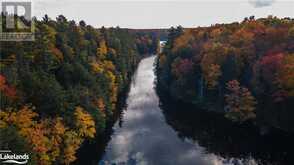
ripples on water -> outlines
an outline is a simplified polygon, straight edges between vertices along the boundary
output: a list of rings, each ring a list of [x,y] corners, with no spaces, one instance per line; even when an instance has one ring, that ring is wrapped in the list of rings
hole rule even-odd
[[[153,72],[153,63],[155,58],[154,56],[142,60],[138,67],[133,79],[127,101],[127,106],[122,115],[122,121],[115,124],[113,128],[113,133],[105,151],[104,155],[98,165],[119,164],[157,165],[174,165],[178,164],[185,165],[240,165],[244,164],[249,165],[254,165],[258,164],[256,160],[250,156],[245,156],[245,158],[235,158],[232,156],[225,158],[212,152],[209,152],[206,148],[199,145],[197,139],[192,140],[192,138],[184,137],[180,137],[179,133],[171,127],[159,106],[159,99],[154,89],[154,82],[155,76]],[[176,127],[182,127],[179,123]],[[183,128],[177,128],[181,130]]]

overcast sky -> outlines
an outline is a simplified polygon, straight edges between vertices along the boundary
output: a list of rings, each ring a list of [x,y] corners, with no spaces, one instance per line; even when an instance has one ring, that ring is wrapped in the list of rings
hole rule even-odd
[[[62,14],[68,18],[76,21],[83,20],[87,23],[95,27],[99,27],[104,26],[108,27],[113,26],[117,26],[129,28],[167,28],[174,26],[181,25],[185,27],[206,26],[217,23],[228,23],[236,21],[241,21],[245,17],[253,15],[257,18],[272,15],[280,17],[289,17],[294,18],[294,0],[106,0],[33,0],[34,8],[33,14],[39,18],[40,18],[46,14],[55,19],[57,15]]]

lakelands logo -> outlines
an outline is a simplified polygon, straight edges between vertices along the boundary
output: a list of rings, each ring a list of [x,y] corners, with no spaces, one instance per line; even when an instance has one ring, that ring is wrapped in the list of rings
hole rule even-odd
[[[27,153],[21,154],[16,154],[9,150],[0,150],[0,163],[3,164],[27,164],[29,159],[29,155]]]

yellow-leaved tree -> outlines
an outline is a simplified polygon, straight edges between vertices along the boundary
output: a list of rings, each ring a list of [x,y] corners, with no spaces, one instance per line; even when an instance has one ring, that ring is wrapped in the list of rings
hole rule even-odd
[[[96,131],[95,126],[95,122],[91,115],[82,108],[83,107],[77,106],[74,113],[76,120],[75,124],[77,128],[77,132],[80,137],[89,137],[93,138],[95,135]]]
[[[99,60],[104,60],[105,58],[106,53],[107,55],[107,46],[105,40],[103,40],[99,42],[99,48],[97,48],[97,56]]]
[[[62,156],[61,160],[62,162],[63,163],[67,165],[76,160],[76,156],[75,155],[76,151],[79,147],[83,141],[83,139],[79,136],[77,132],[70,130],[68,131],[66,131],[64,135],[64,144]]]
[[[218,80],[219,78],[222,74],[220,67],[218,64],[211,64],[209,68],[209,71],[207,75],[206,74],[204,75],[207,82],[208,88],[210,89],[214,89],[218,84]]]

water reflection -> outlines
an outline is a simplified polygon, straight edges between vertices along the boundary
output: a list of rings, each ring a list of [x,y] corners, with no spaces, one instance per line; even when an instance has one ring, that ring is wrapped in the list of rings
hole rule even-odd
[[[194,131],[192,127],[187,128],[180,120],[175,119],[176,115],[171,113],[167,113],[159,108],[159,99],[153,87],[154,78],[153,67],[154,57],[150,57],[141,61],[133,80],[131,86],[127,101],[127,107],[124,111],[121,118],[122,121],[116,123],[113,128],[113,133],[105,151],[105,153],[102,159],[99,163],[100,165],[109,164],[115,164],[166,165],[173,165],[177,164],[190,165],[198,165],[245,164],[251,165],[259,163],[249,155],[247,155],[241,158],[235,155],[223,156],[222,151],[226,152],[222,142],[216,152],[212,151],[215,147],[210,147],[209,141],[204,145],[200,145],[197,140],[199,137],[206,138],[210,135],[210,131],[217,131],[213,129],[209,130],[200,130],[202,132],[196,136],[193,134],[188,134]],[[205,120],[205,116],[198,117],[194,120],[200,120],[198,124],[200,124]],[[231,145],[232,141],[229,139],[223,139],[228,141],[227,145]],[[216,137],[221,139],[226,137]],[[163,107],[164,109],[169,107]]]
[[[173,127],[173,129],[177,131],[180,138],[185,139],[189,139],[194,142],[196,142],[200,145],[203,146],[208,153],[213,153],[224,158],[235,158],[241,160],[250,158],[259,164],[272,165],[289,165],[293,164],[293,144],[292,146],[293,135],[277,130],[272,130],[271,134],[261,135],[257,127],[249,123],[241,125],[231,122],[225,119],[222,114],[217,114],[213,112],[208,112],[191,107],[184,104],[172,102],[169,100],[161,100],[161,107],[165,115],[167,123]],[[177,112],[181,109],[181,113]]]

